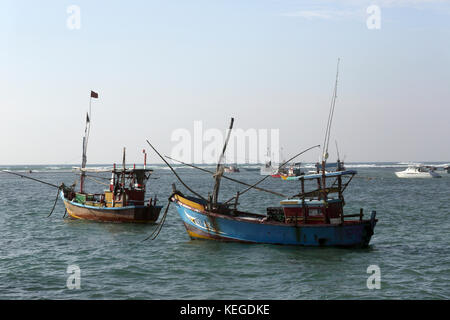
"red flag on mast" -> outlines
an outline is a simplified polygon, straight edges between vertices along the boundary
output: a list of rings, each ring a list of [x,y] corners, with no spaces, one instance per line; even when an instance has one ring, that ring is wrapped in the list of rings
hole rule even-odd
[[[93,91],[91,91],[91,98],[98,98],[98,93],[97,93]]]

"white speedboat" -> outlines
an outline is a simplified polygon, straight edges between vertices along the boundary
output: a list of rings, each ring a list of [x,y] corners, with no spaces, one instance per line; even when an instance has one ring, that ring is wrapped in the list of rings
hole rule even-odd
[[[400,178],[440,178],[441,176],[435,172],[434,173],[435,168],[434,167],[418,165],[413,165],[415,166],[409,166],[406,170],[398,172],[395,172],[396,176]]]

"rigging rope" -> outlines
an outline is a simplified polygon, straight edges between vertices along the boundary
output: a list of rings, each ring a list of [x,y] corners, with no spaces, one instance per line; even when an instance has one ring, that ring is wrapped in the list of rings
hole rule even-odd
[[[86,176],[87,178],[99,184],[106,185],[104,186],[108,186],[111,185],[103,182],[101,182],[95,179],[90,176]]]

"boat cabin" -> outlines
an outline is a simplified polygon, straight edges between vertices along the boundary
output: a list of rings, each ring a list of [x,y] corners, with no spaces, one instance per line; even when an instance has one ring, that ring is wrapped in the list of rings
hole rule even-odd
[[[136,205],[140,206],[144,205],[144,201],[146,189],[146,184],[153,170],[149,169],[140,169],[132,168],[134,169],[119,170],[113,169],[109,190],[105,191],[105,205],[108,207],[115,207],[132,205]]]
[[[66,195],[69,200],[85,205],[97,207],[114,207],[137,206],[141,206],[145,205],[146,184],[153,170],[151,169],[116,169],[114,164],[114,168],[112,171],[109,188],[102,193],[68,192]],[[150,199],[148,204],[156,203],[156,199]]]
[[[289,223],[297,222],[300,223],[322,223],[326,220],[326,223],[340,222],[340,216],[343,211],[343,202],[339,199],[328,199],[327,202],[311,199],[305,199],[305,201],[298,199],[287,199],[280,202],[284,216],[284,222]]]
[[[286,199],[280,202],[281,207],[271,207],[267,208],[267,219],[284,223],[307,224],[339,224],[344,222],[344,217],[358,217],[362,218],[362,212],[358,214],[344,216],[344,212],[343,207],[345,203],[343,196],[343,192],[357,171],[350,170],[344,171],[306,175],[297,177],[301,182],[301,192],[292,198]],[[318,185],[318,189],[310,191],[305,191],[305,180],[317,180]],[[336,178],[332,184],[326,186],[326,178]],[[337,193],[337,197],[327,197],[331,193]],[[343,182],[343,176],[350,176],[347,181]]]

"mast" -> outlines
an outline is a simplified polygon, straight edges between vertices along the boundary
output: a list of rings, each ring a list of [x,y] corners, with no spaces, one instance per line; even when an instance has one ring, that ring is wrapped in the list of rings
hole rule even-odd
[[[337,140],[335,140],[336,147],[337,151],[338,163],[340,161],[340,157],[338,147]]]
[[[143,149],[144,159],[144,171],[146,168],[146,164],[147,156],[146,151],[147,150]]]
[[[338,58],[337,67],[336,77],[335,81],[335,85],[332,98],[329,114],[327,124],[326,130],[323,147],[322,163],[326,162],[326,161],[328,157],[328,149],[330,136],[332,120],[333,118],[337,94],[338,77],[339,69],[340,58]]]
[[[224,158],[227,145],[230,137],[234,122],[234,118],[231,118],[231,120],[227,137],[224,144],[223,149],[216,168],[215,179],[215,183],[212,196],[212,201],[213,207],[217,204],[218,200],[218,196],[220,185],[220,180],[223,174],[223,167],[222,163]]]
[[[89,111],[86,115],[86,117],[85,134],[83,138],[82,153],[81,175],[80,180],[80,193],[83,193],[84,191],[85,172],[84,170],[86,166],[87,160],[87,149],[90,131],[91,113],[91,106],[92,98],[98,99],[98,93],[95,92],[91,90],[89,104]]]
[[[125,187],[125,180],[126,166],[125,161],[126,149],[124,146],[123,151],[123,159],[122,163],[123,167],[122,182],[122,185],[124,189]]]
[[[337,152],[337,158],[338,156],[337,160],[336,169],[337,171],[341,171],[342,169],[342,164],[340,160],[340,156],[338,148],[337,140],[335,140]]]
[[[331,127],[335,106],[337,96],[337,92],[338,78],[340,58],[338,58],[336,76],[334,89],[330,109],[327,124],[325,136],[324,140],[322,160],[322,180],[323,200],[325,201],[327,200],[326,183],[325,168],[326,162],[328,158],[328,149],[330,137]]]

